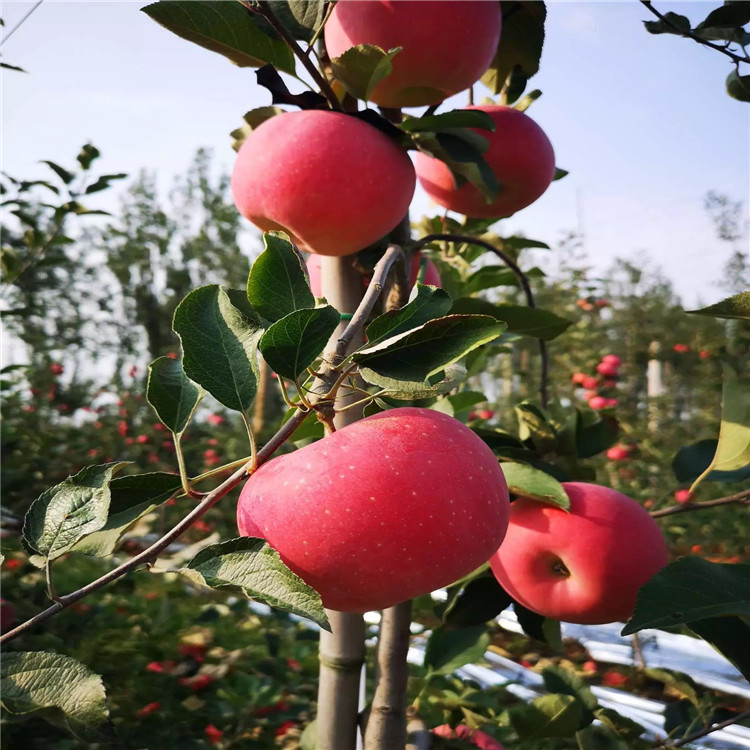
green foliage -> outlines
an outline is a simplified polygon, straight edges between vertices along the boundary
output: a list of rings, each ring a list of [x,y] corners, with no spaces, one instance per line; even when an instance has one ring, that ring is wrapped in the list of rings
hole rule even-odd
[[[424,665],[428,671],[428,676],[449,674],[465,664],[474,663],[481,659],[489,643],[489,637],[483,625],[454,629],[439,628],[431,633],[426,645],[424,661]]]
[[[501,466],[509,489],[511,493],[543,502],[565,510],[569,509],[570,501],[562,485],[548,473],[523,464],[517,463],[503,462]]]
[[[376,86],[392,72],[392,60],[403,48],[397,47],[386,51],[376,46],[365,44],[361,44],[346,50],[341,56],[331,59],[331,69],[336,79],[341,82],[348,92],[359,99],[368,100]]]
[[[150,364],[146,391],[146,396],[149,403],[154,409],[161,422],[173,433],[179,434],[184,431],[203,395],[201,390],[185,375],[181,361],[167,357],[160,357]]]

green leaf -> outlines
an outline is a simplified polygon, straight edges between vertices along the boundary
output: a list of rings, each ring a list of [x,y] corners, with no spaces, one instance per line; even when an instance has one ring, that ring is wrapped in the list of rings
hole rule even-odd
[[[724,366],[724,383],[722,395],[722,414],[717,448],[710,465],[694,482],[691,488],[691,493],[712,472],[734,472],[742,469],[750,463],[750,385],[739,378],[736,372],[728,366]]]
[[[541,409],[531,402],[525,401],[516,405],[515,410],[519,425],[519,436],[522,441],[531,440],[539,453],[544,454],[554,451],[557,446],[557,437],[555,429],[550,423],[548,415]]]
[[[26,714],[37,711],[43,711],[43,716],[57,723],[61,720],[73,733],[83,738],[91,735],[91,729],[108,721],[109,715],[102,678],[72,657],[46,652],[5,652],[1,663],[2,675],[0,682],[3,707],[11,714]]]
[[[325,0],[267,0],[275,15],[287,30],[296,39],[309,42],[324,19],[326,6]]]
[[[272,370],[282,377],[293,381],[300,375],[318,358],[340,322],[340,313],[329,305],[316,308],[298,310],[275,322],[267,329],[260,340],[260,350],[265,360]]]
[[[140,8],[152,19],[180,37],[224,56],[240,67],[258,67],[269,63],[280,70],[293,75],[295,71],[295,63],[292,51],[282,40],[269,36],[261,30],[257,17],[239,3],[216,0],[164,0]]]
[[[611,731],[601,726],[591,726],[576,732],[575,737],[579,750],[632,750],[632,746]]]
[[[26,70],[18,66],[13,65],[0,61],[0,68],[4,69],[13,70],[13,71],[26,73]]]
[[[725,85],[727,93],[730,97],[743,102],[750,102],[750,75],[739,75],[736,71],[732,71],[727,77]]]
[[[382,376],[399,380],[423,383],[430,377],[440,372],[447,366],[457,361],[476,348],[496,339],[505,329],[505,325],[487,316],[474,316],[450,315],[429,321],[420,327],[358,350],[352,356],[353,360]]]
[[[84,170],[88,170],[93,162],[101,156],[100,152],[96,147],[89,143],[84,145],[77,157],[78,162]]]
[[[512,106],[519,111],[526,112],[534,101],[540,98],[542,94],[542,90],[535,89],[521,99],[515,102],[516,103]]]
[[[616,443],[620,433],[618,421],[613,417],[590,410],[581,411],[577,410],[576,427],[576,449],[578,458],[589,458],[602,452]]]
[[[270,605],[310,619],[324,629],[330,631],[330,627],[319,595],[300,578],[285,566],[278,554],[265,540],[248,537],[242,537],[206,547],[191,560],[187,567],[179,571],[194,580],[213,588],[227,590],[242,596],[263,601]]]
[[[183,351],[183,366],[187,377],[201,386],[225,406],[236,411],[245,412],[253,402],[257,388],[257,364],[256,352],[259,340],[263,332],[262,328],[235,305],[245,295],[238,292],[232,297],[228,291],[216,285],[200,287],[189,293],[176,308],[172,327],[181,339]]]
[[[389,398],[400,400],[416,400],[436,397],[452,390],[466,378],[466,368],[459,364],[453,364],[447,366],[442,373],[443,377],[438,381],[431,384],[426,382],[405,381],[382,376],[366,367],[360,367],[359,374],[367,383],[374,385],[381,389],[385,389]]]
[[[462,666],[479,661],[483,656],[490,642],[489,635],[483,625],[453,630],[441,628],[432,631],[428,639],[425,650],[424,665],[431,675],[449,674]]]
[[[263,235],[265,249],[251,266],[247,284],[247,297],[250,304],[259,315],[270,322],[275,322],[298,310],[315,307],[315,299],[310,289],[301,259],[290,242],[276,235],[267,233]]]
[[[41,494],[31,505],[24,520],[23,535],[24,540],[32,550],[48,559],[53,560],[70,551],[74,544],[85,535],[101,529],[107,521],[111,495],[109,484],[114,474],[126,465],[123,461],[86,467],[79,472]]]
[[[71,183],[75,175],[54,162],[46,160],[42,160],[42,162],[48,165],[63,182],[63,183],[67,185]]]
[[[513,607],[520,626],[526,634],[535,639],[548,644],[561,654],[563,648],[560,621],[545,617],[529,610],[517,602],[514,602]]]
[[[285,111],[279,107],[271,106],[264,106],[246,112],[243,118],[243,125],[231,132],[230,135],[232,139],[232,148],[236,151],[238,151],[251,132],[264,122],[277,115],[281,114]]]
[[[481,267],[472,273],[467,279],[463,288],[464,293],[468,295],[487,289],[499,286],[518,286],[518,280],[515,273],[510,269],[504,266],[490,265]]]
[[[696,31],[702,30],[706,28],[721,27],[740,27],[744,26],[750,22],[750,7],[744,2],[736,2],[723,5],[711,11],[703,21],[695,27]]]
[[[410,133],[417,132],[436,132],[445,131],[449,132],[457,128],[477,128],[493,132],[496,127],[495,123],[488,113],[478,110],[464,110],[460,109],[440,114],[407,118],[398,126],[403,130]]]
[[[642,726],[628,717],[622,715],[612,708],[599,708],[594,711],[595,718],[601,722],[603,726],[626,740],[634,740],[640,736],[644,730]],[[628,745],[628,750],[630,750],[631,745]]]
[[[529,336],[547,341],[554,339],[565,331],[573,323],[550,311],[543,309],[512,305],[495,305],[482,299],[465,297],[454,301],[452,312],[456,314],[481,314],[488,315],[506,323],[508,333]]]
[[[117,477],[110,482],[111,497],[108,520],[101,529],[83,537],[73,546],[72,551],[99,557],[107,557],[113,553],[123,535],[140,519],[171,498],[181,490],[181,481],[179,475],[161,472],[155,472],[138,475]]]
[[[691,30],[691,25],[689,19],[685,16],[672,12],[663,13],[664,19],[644,21],[644,25],[647,31],[652,34],[673,34],[682,36]]]
[[[512,599],[499,584],[491,572],[486,573],[469,581],[461,589],[459,594],[452,599],[442,615],[443,622],[450,628],[463,628],[481,625],[495,618],[505,609],[511,605]]]
[[[521,75],[528,79],[538,72],[545,34],[544,26],[546,18],[546,3],[535,0],[526,0],[522,2],[503,2],[503,28],[497,51],[488,71],[483,75],[481,81],[495,94],[500,93],[504,86],[509,75],[517,66]]]
[[[126,178],[128,175],[125,173],[120,173],[118,174],[114,174],[102,175],[93,183],[86,187],[85,192],[87,194],[98,192],[109,188],[112,181]]]
[[[574,734],[580,725],[583,712],[583,705],[577,699],[570,695],[560,694],[542,696],[534,699],[530,703],[514,707],[510,714],[511,723],[522,741],[527,742],[531,740],[547,737],[568,737]]]
[[[664,730],[670,737],[679,738],[684,737],[696,731],[704,728],[702,718],[697,706],[686,700],[680,700],[675,703],[670,703],[665,706],[664,713]]]
[[[750,617],[750,563],[734,564],[713,563],[698,557],[691,556],[681,558],[667,565],[640,588],[634,613],[622,631],[621,635],[629,635],[643,629],[678,625],[708,618],[735,615]]]
[[[750,291],[746,291],[732,296],[710,306],[696,310],[686,311],[689,314],[703,315],[720,318],[750,320]]]
[[[392,60],[403,48],[398,47],[385,51],[379,47],[367,44],[361,44],[346,50],[341,56],[331,59],[331,67],[335,78],[342,83],[349,93],[359,99],[368,100],[376,86],[392,72]]]
[[[570,501],[562,485],[555,478],[540,470],[521,463],[503,462],[501,466],[511,493],[543,502],[560,508],[567,511],[570,506]]]
[[[555,173],[552,181],[556,181],[562,179],[569,174],[569,171],[559,168],[555,167]]]
[[[578,729],[583,729],[594,721],[594,711],[598,706],[598,702],[590,688],[577,674],[558,665],[550,665],[542,670],[542,675],[546,692],[571,695],[579,701],[583,708]]]
[[[446,315],[451,308],[452,302],[448,293],[441,289],[427,286],[417,283],[412,291],[410,301],[402,308],[390,311],[374,319],[365,329],[369,347],[390,337],[396,336],[418,327],[431,320]]]
[[[718,445],[718,439],[705,439],[693,444],[681,447],[673,459],[672,469],[678,483],[683,484],[694,481],[698,477],[705,474],[704,481],[731,482],[742,481],[750,476],[750,464],[734,471],[711,471],[706,473],[712,462]]]
[[[149,403],[154,409],[161,422],[174,433],[181,434],[186,427],[203,395],[202,390],[185,375],[181,361],[164,356],[156,359],[150,364],[146,390],[146,396]]]
[[[747,623],[745,618],[722,616],[693,621],[689,625],[690,629],[713,646],[721,653],[750,681],[750,651],[747,646],[750,641],[750,627]]]

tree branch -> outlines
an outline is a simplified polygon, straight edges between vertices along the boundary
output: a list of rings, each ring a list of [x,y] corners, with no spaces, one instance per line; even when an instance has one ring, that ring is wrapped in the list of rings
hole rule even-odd
[[[652,4],[651,0],[640,0],[641,4],[645,7],[664,23],[676,31],[678,35],[691,39],[702,45],[718,51],[731,58],[736,66],[740,63],[750,63],[750,57],[739,55],[720,45],[703,38],[691,30],[686,31],[670,21],[667,17],[655,8]]]
[[[146,549],[87,585],[69,594],[59,597],[54,604],[0,637],[0,644],[10,642],[31,628],[55,615],[72,604],[134,570],[142,564],[151,565],[162,551],[177,539],[222,498],[247,478],[255,460],[255,468],[259,467],[273,456],[311,412],[298,410],[258,452],[256,458],[252,458],[221,484],[206,495],[196,507],[168,532]],[[402,251],[399,246],[392,245],[376,266],[372,280],[361,302],[348,325],[336,343],[335,348],[321,369],[320,375],[313,387],[314,393],[310,400],[316,404],[333,397],[336,393],[330,393],[332,384],[337,380],[337,367],[344,358],[349,344],[363,327],[382,289],[383,282],[391,265]]]
[[[676,747],[682,747],[713,732],[727,727],[749,718],[750,718],[750,710],[739,713],[733,717],[717,724],[712,725],[670,744],[666,744],[662,743],[655,746],[658,750]]]
[[[446,234],[428,234],[411,245],[418,249],[431,242],[442,241],[460,242],[480,246],[493,253],[509,267],[516,276],[527,300],[527,305],[531,308],[536,308],[536,301],[527,276],[510,256],[487,241],[468,235]],[[546,341],[538,339],[541,366],[539,391],[542,407],[546,409],[548,402],[549,356]]]
[[[318,69],[275,15],[267,3],[261,2],[252,3],[243,1],[242,4],[251,11],[263,17],[287,45],[301,62],[328,102],[331,109],[342,112],[342,106],[329,82]]]
[[[708,501],[697,503],[687,503],[665,509],[655,511],[650,514],[654,518],[658,518],[686,512],[690,512],[719,506],[723,505],[736,503],[744,505],[750,505],[750,490],[745,490],[730,496]]]

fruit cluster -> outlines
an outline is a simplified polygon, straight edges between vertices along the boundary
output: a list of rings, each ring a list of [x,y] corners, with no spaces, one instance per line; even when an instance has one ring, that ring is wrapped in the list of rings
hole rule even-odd
[[[612,353],[603,356],[599,363],[594,367],[596,375],[588,375],[583,372],[575,372],[570,379],[572,383],[579,386],[583,389],[582,395],[590,408],[596,410],[609,409],[617,406],[619,402],[616,398],[603,395],[602,391],[610,391],[616,388],[620,375],[621,359]]]

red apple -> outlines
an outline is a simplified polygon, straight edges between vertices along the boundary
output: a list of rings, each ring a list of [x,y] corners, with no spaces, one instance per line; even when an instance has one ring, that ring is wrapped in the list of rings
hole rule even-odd
[[[325,606],[335,610],[357,612],[381,609],[447,585],[485,563],[503,540],[508,516],[508,490],[497,460],[483,441],[458,420],[433,410],[407,407],[382,412],[346,426],[326,438],[264,464],[243,487],[238,506],[238,526],[241,534],[265,538],[292,570],[321,594]]]
[[[701,350],[700,349],[699,354],[700,359],[706,359],[710,357],[711,353],[707,350]]]
[[[414,285],[421,275],[421,283],[432,286],[441,287],[441,279],[437,268],[433,262],[419,253],[415,253],[412,258],[410,269],[410,285]],[[306,261],[311,291],[317,297],[322,297],[321,272],[321,256],[316,254],[310,254]],[[369,278],[363,277],[363,287],[369,284]],[[422,266],[423,260],[425,264],[424,273],[422,273]]]
[[[616,355],[612,354],[607,354],[602,357],[601,362],[605,363],[612,364],[619,367],[622,363],[621,358]]]
[[[589,390],[596,389],[599,384],[599,379],[595,377],[591,376],[586,376],[581,382],[582,387]]]
[[[379,240],[396,226],[406,214],[415,189],[415,173],[409,157],[395,142],[378,129],[349,115],[321,110],[285,112],[268,120],[252,131],[238,152],[231,179],[231,190],[239,212],[263,231],[280,230],[286,232],[303,251],[336,256],[352,254]]]
[[[689,489],[683,489],[677,490],[674,494],[674,498],[677,502],[682,504],[690,502],[692,497]]]
[[[689,345],[685,344],[676,344],[673,346],[673,350],[678,353],[686,353],[690,351],[690,349]]]
[[[601,375],[608,378],[615,378],[619,376],[619,365],[610,362],[606,362],[602,361],[596,367],[596,371]]]
[[[481,110],[489,114],[496,126],[495,132],[475,130],[489,141],[489,147],[483,156],[500,184],[500,192],[489,204],[478,188],[468,182],[457,189],[452,175],[446,164],[419,151],[415,157],[415,168],[420,184],[431,199],[444,208],[472,217],[507,217],[537,200],[548,188],[555,174],[555,157],[552,145],[542,129],[527,115],[511,107],[482,105],[468,108]]]
[[[489,735],[479,730],[473,730],[466,725],[459,725],[452,729],[448,723],[437,727],[431,730],[434,735],[448,739],[458,739],[465,740],[482,750],[505,750],[499,742]]]
[[[324,35],[326,50],[331,59],[338,57],[352,47],[363,44],[375,45],[386,51],[398,47],[402,48],[392,60],[392,73],[375,86],[369,98],[382,107],[397,108],[433,105],[472,86],[489,68],[497,49],[501,28],[501,12],[499,2],[475,2],[464,0],[437,0],[339,0],[326,24]]]
[[[616,404],[616,400],[606,398],[602,396],[597,395],[588,400],[588,404],[591,409],[595,410],[599,410],[607,408]],[[615,400],[615,404],[610,403]]]
[[[617,445],[608,449],[606,453],[607,458],[613,461],[618,461],[627,459],[630,455],[630,450],[627,446]]]
[[[588,376],[581,372],[575,372],[571,378],[571,383],[576,384],[582,385],[586,380]]]
[[[524,497],[511,503],[510,519],[505,541],[490,561],[494,575],[507,592],[524,606],[544,616],[575,623],[594,624],[627,620],[633,612],[638,589],[669,561],[669,556],[665,540],[658,525],[638,503],[617,491],[594,484],[570,482],[562,484],[570,500],[570,512]]]

